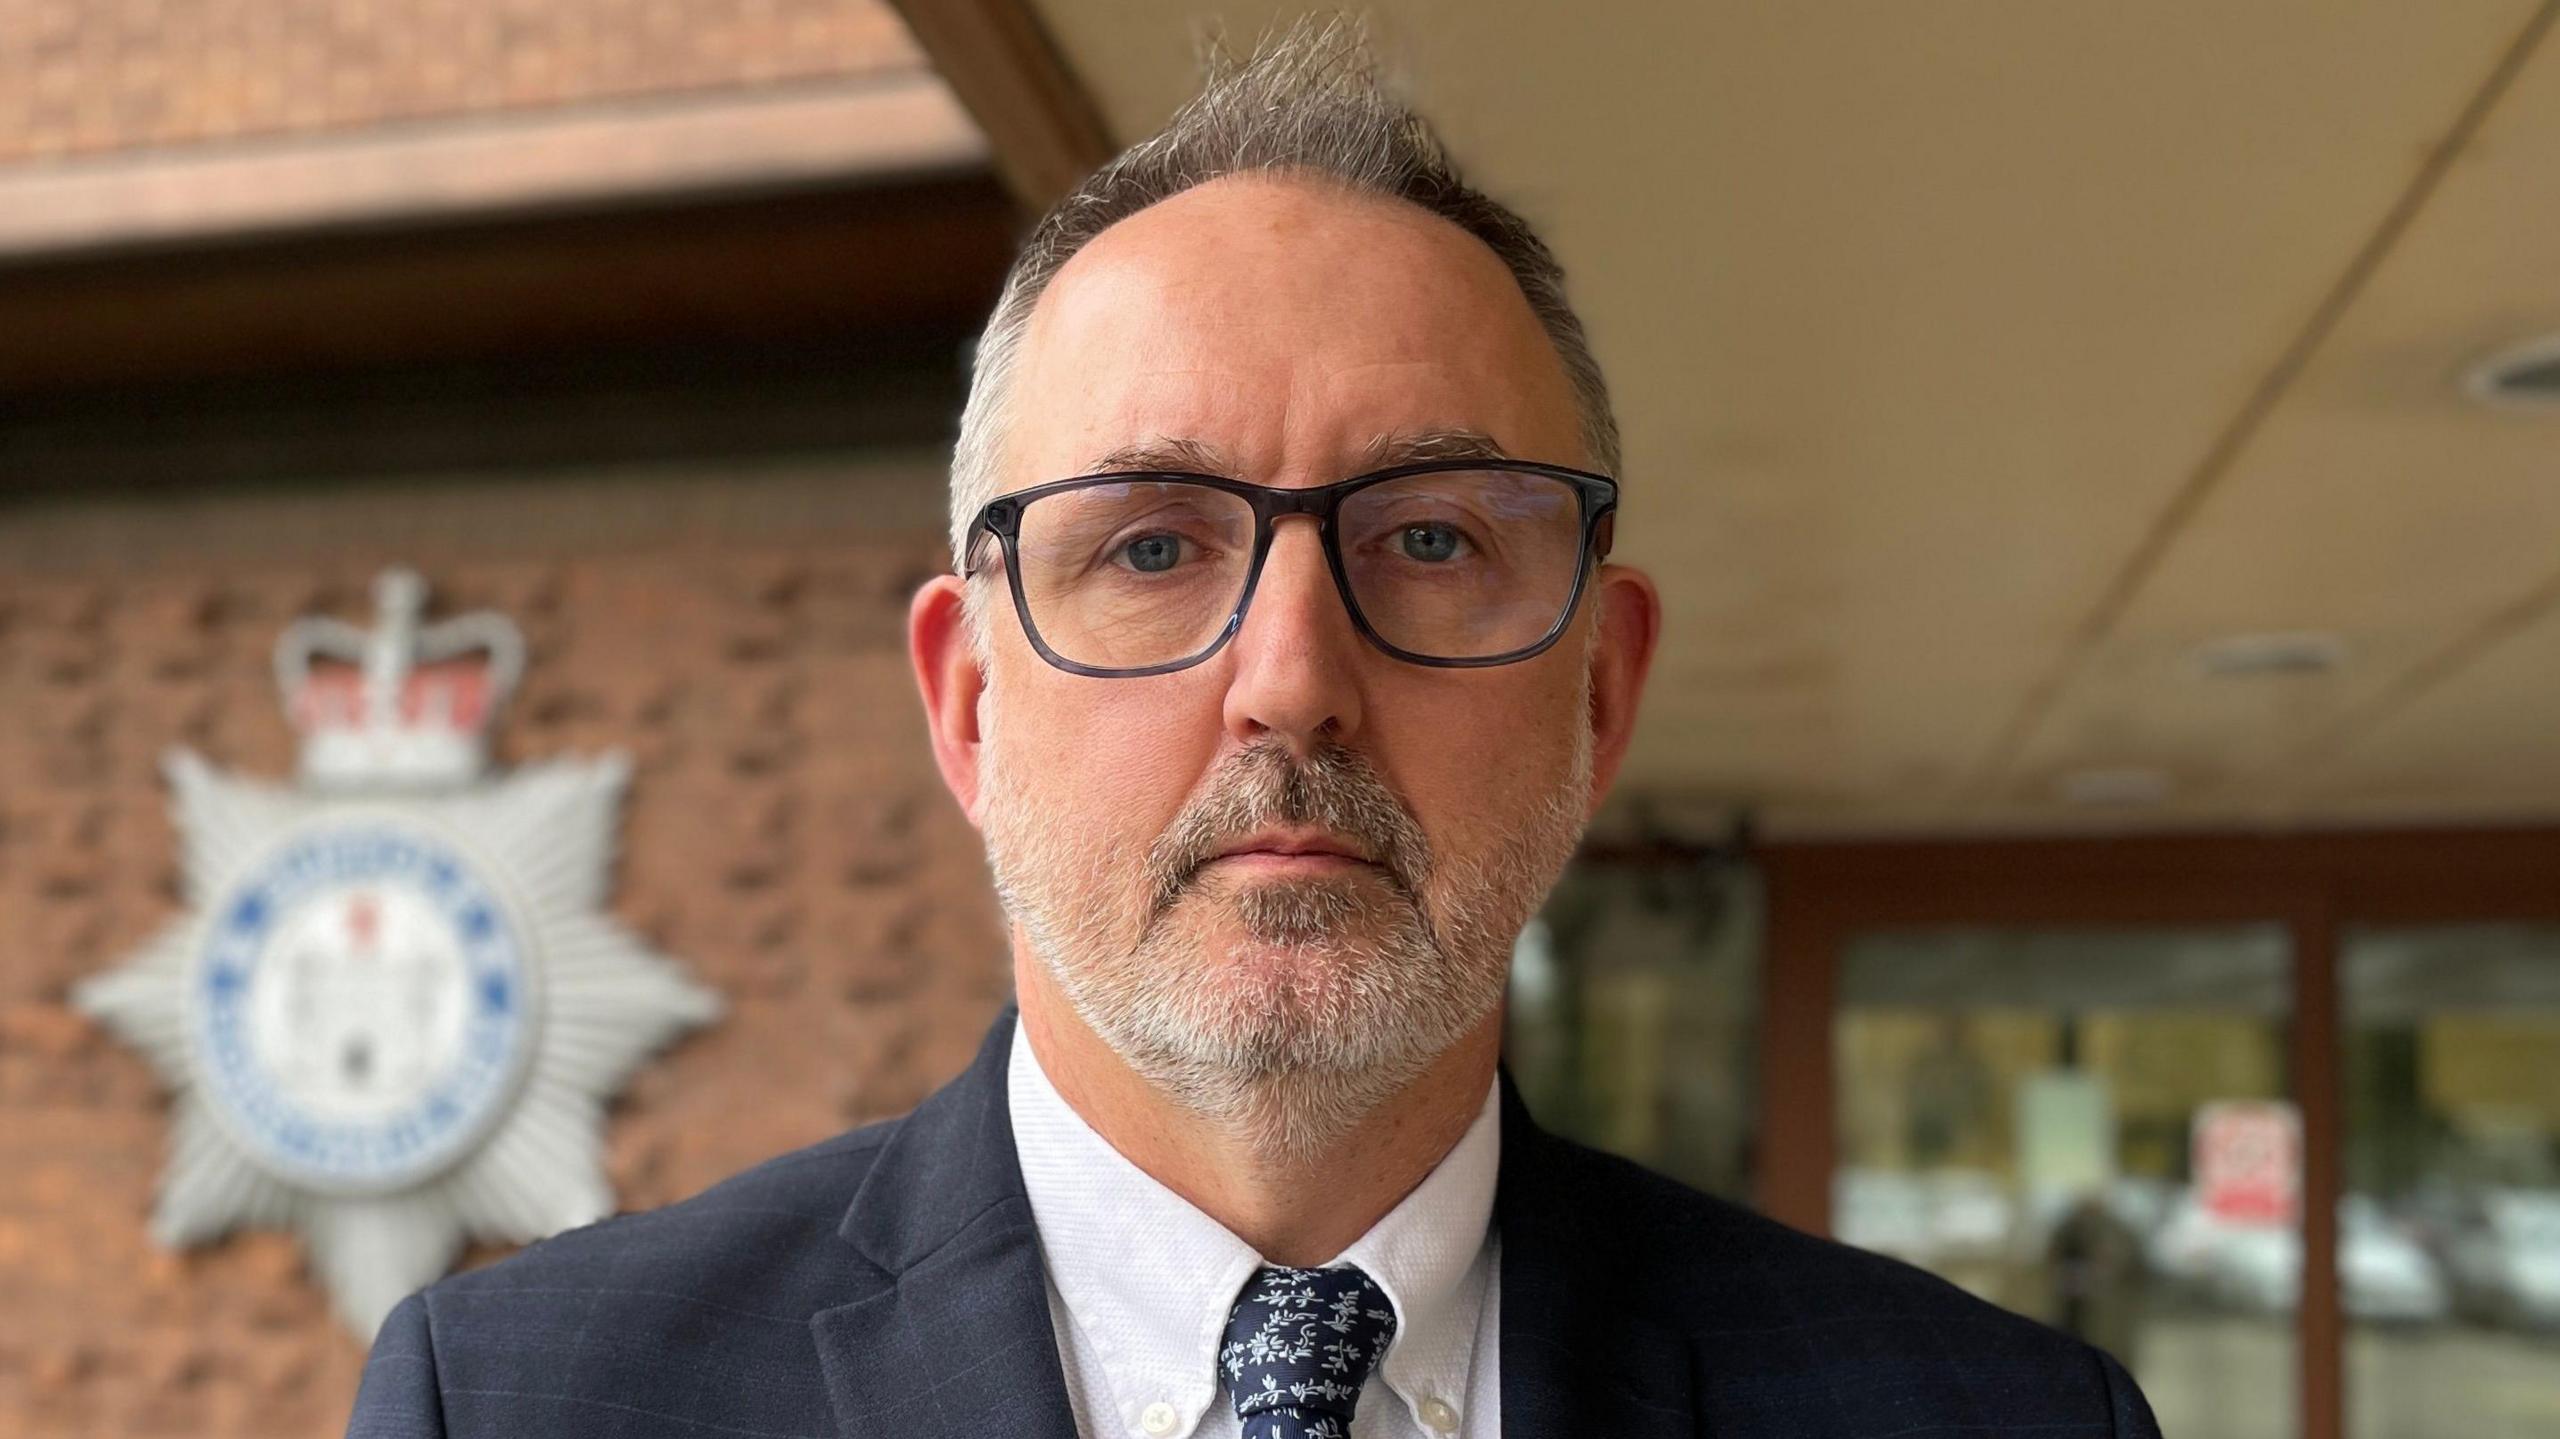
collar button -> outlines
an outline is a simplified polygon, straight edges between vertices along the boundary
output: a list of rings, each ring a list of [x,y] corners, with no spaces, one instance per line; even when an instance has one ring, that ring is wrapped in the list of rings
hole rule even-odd
[[[1160,1401],[1149,1405],[1143,1412],[1140,1422],[1145,1433],[1155,1439],[1161,1439],[1176,1432],[1179,1421],[1177,1413],[1170,1404]]]
[[[1424,1424],[1435,1433],[1444,1434],[1454,1433],[1458,1427],[1460,1419],[1459,1412],[1451,1405],[1437,1396],[1425,1400],[1420,1406],[1419,1416]]]

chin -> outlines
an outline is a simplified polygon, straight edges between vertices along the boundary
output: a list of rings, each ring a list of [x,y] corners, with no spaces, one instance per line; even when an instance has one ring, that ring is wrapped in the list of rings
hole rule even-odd
[[[1203,905],[1198,924],[1174,924],[1158,961],[1171,967],[1165,995],[1213,1048],[1234,1051],[1300,1050],[1315,1046],[1356,1021],[1357,1010],[1392,999],[1379,991],[1367,960],[1377,953],[1377,938],[1364,923],[1326,925],[1307,921],[1332,909],[1326,898],[1257,893],[1236,904]]]
[[[1417,1036],[1415,1007],[1434,1008],[1442,965],[1423,946],[1420,926],[1411,909],[1373,882],[1356,879],[1222,885],[1177,906],[1135,958],[1150,969],[1159,1040],[1186,1051],[1189,1060],[1262,1075],[1361,1069],[1409,1050]]]
[[[1203,881],[1187,904],[1202,912],[1206,931],[1199,937],[1220,952],[1244,952],[1257,948],[1270,952],[1373,954],[1419,927],[1419,917],[1410,900],[1381,871],[1363,870],[1350,873],[1298,878],[1238,878],[1221,876]]]

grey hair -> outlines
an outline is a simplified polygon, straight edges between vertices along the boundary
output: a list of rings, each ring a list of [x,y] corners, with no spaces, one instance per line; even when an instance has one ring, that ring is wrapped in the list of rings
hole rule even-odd
[[[1203,52],[1203,86],[1156,135],[1135,144],[1090,176],[1043,217],[1020,250],[979,344],[952,465],[950,520],[954,564],[964,564],[967,529],[996,490],[1021,346],[1037,301],[1063,265],[1109,226],[1163,200],[1223,176],[1281,171],[1313,175],[1357,192],[1403,199],[1480,239],[1507,266],[1558,355],[1576,399],[1583,444],[1595,466],[1614,475],[1620,460],[1619,434],[1600,368],[1564,292],[1562,268],[1525,219],[1464,183],[1429,124],[1384,88],[1361,22],[1343,16],[1318,14],[1266,36],[1241,63],[1213,38]],[[970,587],[973,622],[979,585]]]

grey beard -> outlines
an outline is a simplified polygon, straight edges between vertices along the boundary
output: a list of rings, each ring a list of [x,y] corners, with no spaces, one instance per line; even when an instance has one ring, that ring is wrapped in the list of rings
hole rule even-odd
[[[1591,733],[1582,725],[1566,779],[1484,855],[1461,861],[1437,856],[1409,815],[1356,753],[1333,745],[1300,765],[1272,746],[1232,754],[1144,857],[1134,896],[1126,861],[1097,851],[1073,816],[1049,814],[1011,785],[991,742],[985,750],[987,845],[999,895],[1040,963],[1085,1024],[1159,1093],[1276,1164],[1303,1164],[1319,1156],[1423,1073],[1502,1003],[1515,936],[1561,872],[1580,834],[1592,763]],[[1243,881],[1197,871],[1222,843],[1270,822],[1313,824],[1356,838],[1381,857],[1377,870],[1308,880]],[[1209,929],[1223,908],[1245,937],[1238,950],[1203,964]],[[1130,935],[1131,900],[1141,916]]]

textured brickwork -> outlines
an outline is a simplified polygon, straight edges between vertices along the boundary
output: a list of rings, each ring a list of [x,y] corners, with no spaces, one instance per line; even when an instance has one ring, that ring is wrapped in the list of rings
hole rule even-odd
[[[898,19],[881,0],[0,0],[0,164],[237,138],[305,135],[394,122],[917,69],[924,63]]]
[[[434,583],[434,612],[489,606],[513,615],[531,642],[530,670],[501,730],[507,758],[627,748],[637,760],[615,906],[623,921],[723,993],[728,1015],[644,1067],[609,1114],[610,1175],[626,1208],[663,1204],[774,1153],[904,1108],[963,1065],[1009,980],[977,840],[934,778],[901,649],[905,597],[942,558],[930,530],[848,527],[787,538],[668,536],[561,553],[522,533],[401,551]],[[144,1230],[164,1145],[164,1101],[146,1064],[66,1006],[69,985],[116,963],[176,912],[174,849],[156,757],[178,743],[248,773],[287,774],[292,750],[269,679],[267,652],[280,625],[311,611],[369,621],[367,583],[385,551],[300,563],[244,563],[216,554],[87,572],[0,567],[0,1018],[0,1435],[319,1435],[339,1432],[361,1361],[360,1346],[335,1325],[286,1236],[252,1232],[183,1256],[156,1252]],[[168,549],[167,520],[127,519],[143,552]],[[481,485],[464,497],[476,514],[504,496]],[[357,529],[365,506],[338,502]]]

